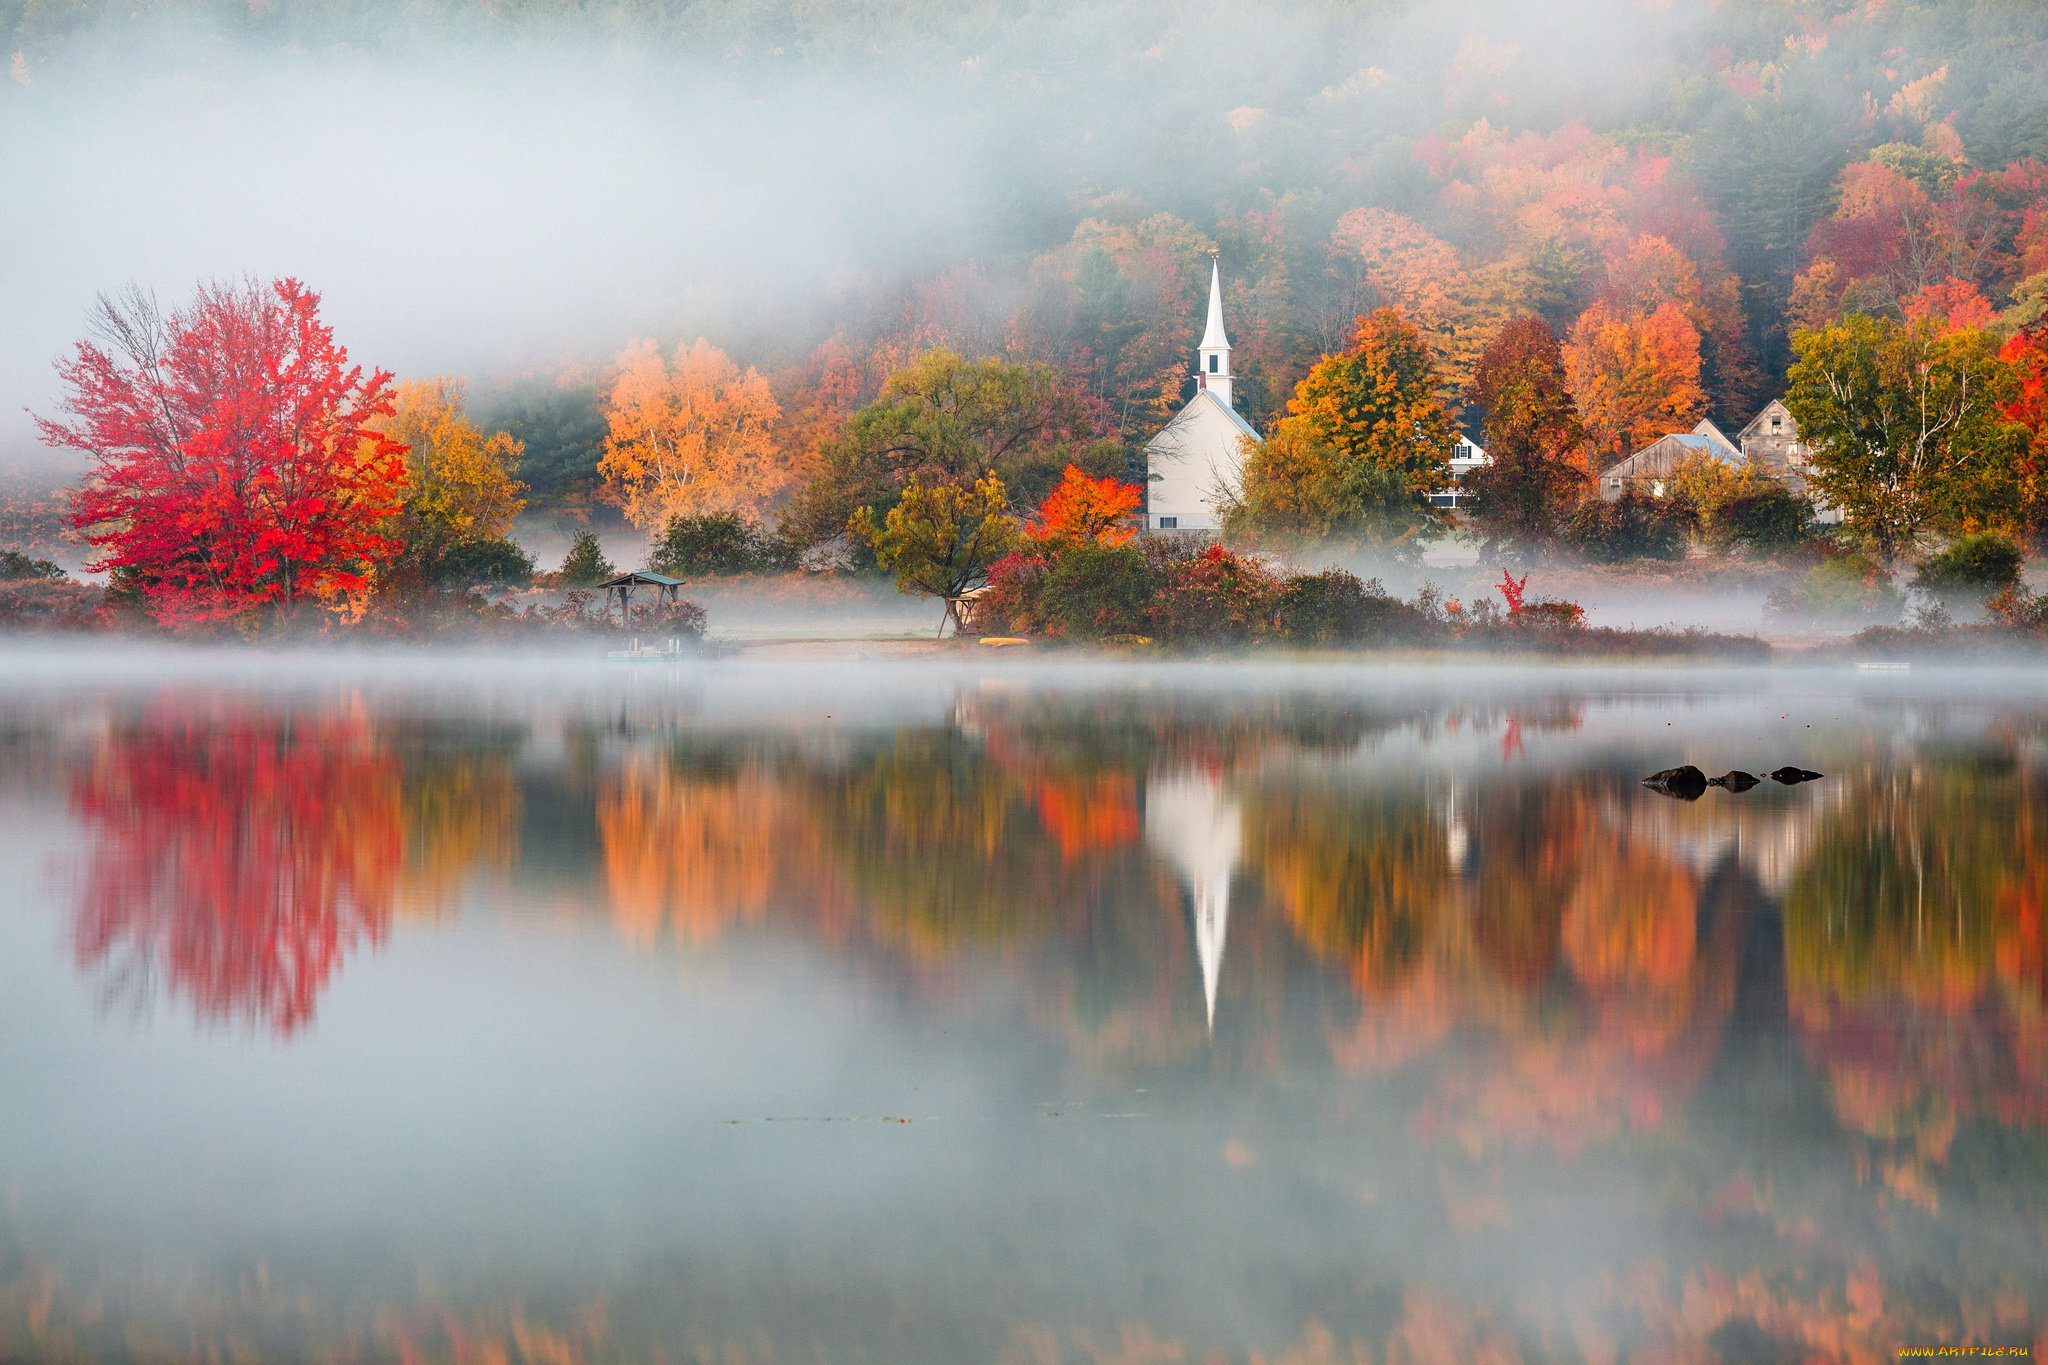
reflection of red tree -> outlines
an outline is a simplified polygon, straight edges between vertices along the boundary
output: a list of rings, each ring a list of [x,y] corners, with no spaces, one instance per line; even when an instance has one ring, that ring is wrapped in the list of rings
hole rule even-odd
[[[388,926],[403,842],[399,768],[356,718],[330,718],[293,722],[267,716],[177,716],[165,712],[116,737],[73,791],[73,808],[94,832],[94,849],[78,907],[74,942],[82,967],[116,963],[117,983],[162,977],[174,993],[188,995],[202,1019],[248,1019],[287,1034],[310,1022],[316,999],[345,954],[363,938],[377,944]]]
[[[1069,862],[1093,853],[1112,850],[1134,843],[1138,837],[1139,821],[1135,780],[1126,774],[1108,773],[1089,776],[1049,776],[1036,783],[1035,795],[1042,825],[1057,841],[1063,858]]]

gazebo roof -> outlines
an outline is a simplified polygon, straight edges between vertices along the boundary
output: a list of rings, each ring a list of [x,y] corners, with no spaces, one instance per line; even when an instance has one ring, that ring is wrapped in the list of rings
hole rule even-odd
[[[604,582],[601,587],[608,589],[624,586],[642,586],[675,587],[682,586],[685,580],[649,571],[635,571],[616,576]]]

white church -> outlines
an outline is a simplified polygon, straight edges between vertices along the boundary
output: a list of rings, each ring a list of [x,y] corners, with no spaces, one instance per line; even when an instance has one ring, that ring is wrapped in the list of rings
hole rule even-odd
[[[1145,447],[1148,469],[1146,527],[1152,531],[1220,530],[1222,499],[1239,485],[1247,441],[1260,440],[1259,432],[1232,407],[1231,350],[1223,324],[1219,266],[1213,262],[1206,328],[1198,350],[1197,393]]]

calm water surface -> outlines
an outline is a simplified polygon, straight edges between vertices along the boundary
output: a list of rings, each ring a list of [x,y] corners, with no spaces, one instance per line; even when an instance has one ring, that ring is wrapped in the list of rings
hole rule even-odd
[[[14,655],[0,677],[0,1359],[1223,1363],[1892,1360],[1903,1345],[2048,1347],[2048,678],[1809,671],[1623,672],[713,664],[637,672],[558,661]],[[1803,764],[1824,780],[1679,801],[1644,790],[1641,775],[1686,760],[1714,772]]]

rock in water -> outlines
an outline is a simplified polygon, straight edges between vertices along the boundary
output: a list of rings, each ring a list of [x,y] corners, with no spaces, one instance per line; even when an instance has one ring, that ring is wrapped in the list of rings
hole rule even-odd
[[[1775,781],[1784,785],[1792,785],[1820,779],[1824,774],[1788,765],[1773,771],[1768,775]]]
[[[1685,800],[1696,800],[1703,794],[1708,784],[1704,772],[1690,764],[1657,772],[1644,780],[1644,785],[1665,795]]]
[[[1733,792],[1743,792],[1759,784],[1761,779],[1750,773],[1739,770],[1732,770],[1719,777],[1708,779],[1708,785],[1718,786]]]

